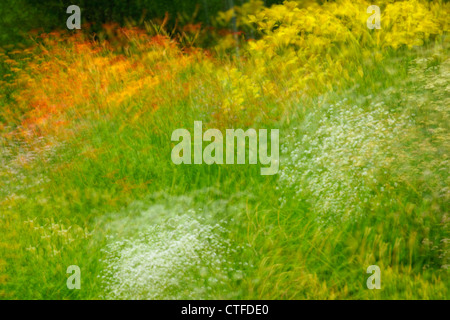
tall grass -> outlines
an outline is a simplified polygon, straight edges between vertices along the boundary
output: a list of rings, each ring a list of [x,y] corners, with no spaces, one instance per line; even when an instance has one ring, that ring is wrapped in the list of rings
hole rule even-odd
[[[216,49],[199,49],[153,30],[105,26],[109,41],[94,41],[81,33],[69,35],[56,32],[38,36],[33,47],[0,55],[5,71],[0,92],[0,297],[6,299],[196,298],[267,299],[313,298],[318,299],[448,299],[449,188],[448,165],[449,139],[449,63],[447,29],[442,11],[448,12],[448,3],[409,1],[383,4],[387,24],[380,30],[369,31],[365,25],[365,6],[343,1],[304,7],[293,1],[266,9],[255,5],[248,20],[240,22],[258,39],[239,43],[239,55],[228,53],[238,39],[219,38]],[[280,173],[275,176],[261,176],[257,165],[174,165],[171,160],[171,131],[181,128],[193,129],[193,120],[202,120],[205,128],[279,128],[282,142]],[[374,264],[381,267],[382,290],[366,289],[367,267]],[[68,290],[66,267],[78,264],[82,275],[81,290]],[[396,24],[405,11],[417,16],[413,23]]]

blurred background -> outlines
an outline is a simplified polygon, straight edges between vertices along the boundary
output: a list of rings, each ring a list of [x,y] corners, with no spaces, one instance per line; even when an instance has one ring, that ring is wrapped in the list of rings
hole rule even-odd
[[[129,24],[138,25],[149,20],[162,20],[167,17],[167,26],[172,28],[189,23],[200,23],[204,26],[213,26],[215,17],[219,11],[226,11],[235,6],[240,6],[248,1],[244,0],[166,0],[162,1],[148,0],[53,0],[46,1],[33,0],[1,0],[0,5],[0,46],[25,41],[27,32],[34,30],[38,30],[47,32],[66,28],[66,21],[69,16],[66,12],[67,7],[71,5],[78,5],[81,10],[82,24],[88,23],[93,32],[100,30],[103,24],[115,22],[121,25]],[[283,0],[263,0],[265,6],[283,2]]]

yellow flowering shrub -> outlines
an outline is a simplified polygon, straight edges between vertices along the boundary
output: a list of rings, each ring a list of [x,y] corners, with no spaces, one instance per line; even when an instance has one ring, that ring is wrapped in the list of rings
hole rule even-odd
[[[354,2],[347,0],[340,0],[333,2],[327,2],[321,5],[310,1],[287,1],[279,5],[274,5],[269,8],[257,5],[258,1],[252,1],[218,16],[222,22],[231,23],[231,19],[235,16],[237,26],[244,30],[251,30],[246,37],[255,38],[243,43],[238,51],[247,57],[247,63],[241,69],[241,77],[260,85],[263,79],[276,90],[278,98],[287,101],[333,89],[343,82],[358,83],[364,76],[363,66],[380,62],[389,50],[422,45],[428,39],[448,30],[448,23],[446,17],[450,13],[448,5],[436,1],[432,2],[418,0],[396,1],[382,1],[378,3],[381,9],[381,29],[370,30],[367,26],[367,20],[371,15],[366,12],[371,3],[367,1]],[[253,101],[244,99],[247,95],[234,90],[233,99],[238,99],[237,108],[244,104],[248,106]],[[228,46],[238,46],[238,42],[230,36],[229,42],[221,42],[221,50]],[[228,111],[229,102],[224,101]],[[238,79],[235,86],[240,87]],[[246,19],[244,13],[249,13]]]
[[[441,34],[443,27],[440,20],[435,18],[432,11],[430,11],[425,4],[417,0],[411,0],[409,1],[402,1],[388,4],[382,13],[383,33],[385,33],[383,44],[385,46],[390,46],[394,48],[404,45],[411,47],[415,45],[421,46],[424,40],[428,39],[432,35]]]

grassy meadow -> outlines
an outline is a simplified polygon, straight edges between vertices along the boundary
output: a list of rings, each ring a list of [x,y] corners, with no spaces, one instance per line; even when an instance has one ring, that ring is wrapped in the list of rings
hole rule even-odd
[[[29,34],[30,45],[0,47],[0,299],[449,299],[450,209],[450,83],[449,26],[450,4],[443,1],[376,1],[381,9],[381,30],[366,27],[368,2],[340,0],[333,2],[289,1],[266,8],[260,0],[252,0],[214,17],[214,28],[188,23],[174,33],[162,20],[124,26],[108,23],[95,37],[82,30]],[[280,129],[280,169],[276,175],[260,175],[261,165],[173,165],[171,133],[181,127],[193,132],[194,121],[203,121],[203,129]],[[377,264],[381,271],[381,289],[369,290],[366,285],[368,266]],[[66,284],[70,264],[81,268],[81,290],[69,290]],[[228,30],[232,20],[238,31]]]

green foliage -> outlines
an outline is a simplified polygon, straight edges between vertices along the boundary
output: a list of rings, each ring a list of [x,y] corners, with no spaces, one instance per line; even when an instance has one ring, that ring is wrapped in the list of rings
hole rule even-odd
[[[388,49],[378,56],[370,51],[365,58],[357,42],[341,49],[352,53],[335,69],[328,51],[320,70],[308,69],[299,56],[297,45],[287,50],[259,50],[256,42],[242,59],[226,56],[214,57],[207,51],[179,47],[173,39],[126,28],[111,36],[120,50],[110,43],[61,34],[45,35],[34,48],[0,55],[16,78],[2,82],[0,101],[2,120],[0,124],[0,299],[196,298],[239,299],[449,299],[449,157],[450,146],[449,95],[450,63],[447,39],[436,35],[435,42],[419,48]],[[280,129],[281,147],[280,174],[261,177],[258,165],[174,165],[170,159],[172,130],[192,127],[194,120],[202,120],[205,128],[255,127]],[[81,290],[68,290],[66,269],[70,264],[81,267]],[[369,290],[366,286],[368,265],[381,267],[381,290]],[[341,78],[345,70],[346,80],[328,87],[320,85],[329,71]],[[323,45],[309,46],[321,58]],[[271,37],[258,44],[274,45]],[[307,87],[295,87],[307,77]],[[290,40],[303,40],[296,31]]]

